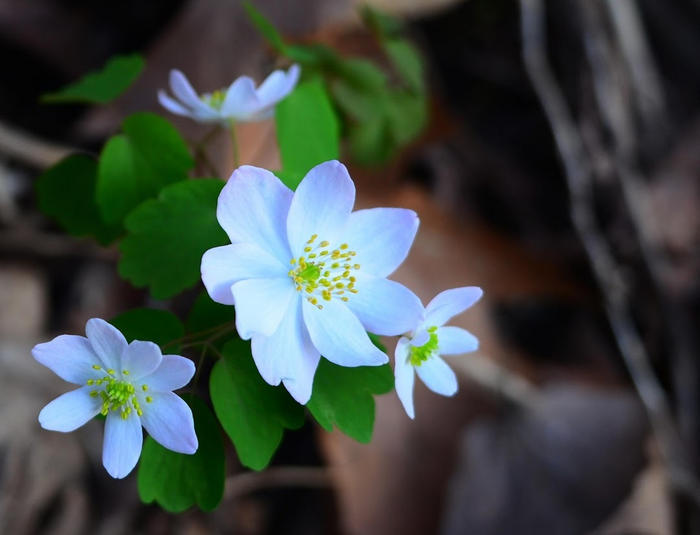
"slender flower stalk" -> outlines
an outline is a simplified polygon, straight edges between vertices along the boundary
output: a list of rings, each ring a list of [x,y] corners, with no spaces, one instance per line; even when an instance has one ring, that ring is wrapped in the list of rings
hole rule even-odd
[[[478,348],[478,339],[467,331],[457,327],[445,325],[452,317],[463,312],[474,304],[484,294],[479,287],[463,287],[444,291],[436,296],[427,306],[423,317],[408,334],[400,338],[395,349],[395,383],[397,394],[410,418],[414,418],[413,388],[416,373],[430,390],[445,396],[453,396],[458,390],[457,379],[453,371],[441,357],[451,355],[457,355],[473,351]]]
[[[87,321],[86,336],[62,335],[49,342],[36,345],[31,352],[34,358],[63,379],[81,387],[59,397],[46,405],[39,415],[39,422],[44,429],[63,432],[70,432],[80,427],[99,414],[106,417],[103,451],[103,465],[113,478],[123,478],[132,471],[139,459],[143,443],[142,425],[157,442],[166,448],[183,454],[194,454],[198,446],[191,409],[173,390],[184,387],[196,371],[190,359],[175,355],[162,355],[158,346],[152,342],[134,341],[128,344],[121,332],[105,321],[95,318]]]
[[[236,327],[241,338],[251,341],[253,357],[262,377],[271,385],[283,384],[298,402],[304,404],[310,399],[314,375],[321,356],[340,366],[382,365],[388,358],[370,342],[367,331],[382,335],[399,335],[419,323],[423,308],[419,299],[407,288],[387,278],[407,256],[419,224],[416,214],[409,209],[375,208],[352,212],[355,198],[355,187],[345,167],[337,161],[329,161],[312,168],[294,193],[269,171],[244,165],[235,171],[221,193],[218,202],[217,219],[233,243],[206,251],[202,260],[202,279],[214,302],[236,306]]]
[[[262,121],[274,116],[275,106],[295,88],[300,76],[300,67],[294,64],[287,71],[277,70],[270,74],[258,88],[250,77],[242,76],[236,79],[228,88],[200,95],[195,91],[183,73],[178,70],[172,70],[170,74],[170,87],[175,98],[170,97],[164,90],[159,91],[158,98],[161,105],[174,114],[190,118],[201,123],[217,123],[225,127],[231,126],[231,120],[237,123]]]

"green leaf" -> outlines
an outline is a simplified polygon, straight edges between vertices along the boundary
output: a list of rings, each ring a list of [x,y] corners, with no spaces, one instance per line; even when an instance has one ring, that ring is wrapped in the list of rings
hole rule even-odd
[[[103,149],[100,160],[97,185],[97,202],[106,221],[112,223],[120,222],[135,208],[145,200],[155,197],[164,186],[186,179],[188,172],[194,165],[194,161],[184,141],[174,127],[166,120],[154,114],[148,113],[140,113],[129,116],[122,125],[123,133],[110,138]]]
[[[338,62],[339,58],[335,51],[324,45],[318,44],[312,44],[310,45],[286,45],[283,53],[288,58],[293,61],[301,64],[304,68],[304,72],[307,74],[309,69],[317,69],[330,68]]]
[[[285,427],[295,429],[301,427],[304,421],[304,408],[295,402],[282,386],[276,387],[270,386],[262,379],[253,362],[249,342],[238,339],[230,342],[223,349],[223,358],[217,362],[212,371],[210,379],[210,392],[214,408],[219,420],[232,441],[242,464],[257,471],[266,467],[281,442]]]
[[[348,58],[339,62],[336,68],[336,73],[347,83],[357,88],[372,91],[382,91],[386,86],[387,79],[386,74],[371,62],[363,59],[353,58]]]
[[[137,54],[123,56],[116,56],[110,59],[103,69],[86,75],[75,83],[68,86],[57,92],[43,95],[40,101],[46,103],[85,103],[104,104],[113,101],[128,89],[139,76],[145,67],[145,62],[141,55]]]
[[[340,127],[332,105],[323,83],[319,78],[300,84],[297,89],[277,106],[276,115],[277,135],[284,172],[295,172],[304,175],[313,167],[323,162],[339,158]]]
[[[396,145],[401,146],[405,145],[417,138],[426,126],[428,118],[427,100],[421,95],[416,95],[408,93],[404,91],[394,91],[388,101],[387,112],[390,130],[392,138]]]
[[[74,236],[93,236],[101,245],[107,245],[116,239],[122,231],[121,225],[107,225],[102,218],[95,200],[97,173],[97,162],[91,157],[84,155],[71,155],[47,170],[38,178],[35,185],[38,197],[38,205],[43,212],[57,221],[66,231]]]
[[[368,5],[364,5],[360,10],[360,15],[364,22],[371,30],[375,32],[380,39],[394,38],[400,36],[404,30],[401,21],[377,10]]]
[[[184,327],[178,318],[172,313],[166,310],[141,308],[128,311],[117,316],[109,322],[123,333],[128,342],[135,340],[151,341],[163,348],[165,345],[165,354],[179,354],[181,347],[180,339],[185,335]]]
[[[274,26],[259,10],[255,8],[251,2],[245,1],[243,5],[250,20],[257,29],[268,42],[272,46],[279,52],[283,52],[285,45],[281,35]]]
[[[168,298],[197,283],[200,279],[200,269],[201,257],[208,249],[228,243],[228,238],[219,225],[216,216],[217,198],[225,182],[217,179],[203,179],[177,183],[164,189],[157,199],[144,202],[126,220],[127,235],[119,245],[123,255],[119,264],[119,273],[138,287],[150,286],[151,294],[157,299]]]
[[[235,329],[235,314],[234,307],[220,304],[213,301],[205,290],[197,298],[191,309],[186,322],[186,326],[187,332],[193,335],[201,333],[201,336],[196,336],[191,340],[194,342],[202,341],[216,337],[210,342],[219,350],[232,338],[237,336]]]
[[[383,42],[384,50],[391,59],[399,74],[412,92],[419,94],[425,93],[425,73],[422,59],[416,47],[411,43],[403,39],[394,39]]]
[[[137,479],[138,489],[141,500],[145,503],[157,502],[166,510],[173,513],[182,512],[195,505],[204,511],[210,511],[216,508],[223,498],[225,479],[225,454],[222,436],[217,421],[203,401],[196,396],[188,395],[183,397],[193,411],[195,427],[199,445],[198,450],[192,455],[180,454],[167,449],[159,444],[150,436],[146,438],[141,456]]]
[[[359,164],[368,166],[382,164],[390,159],[396,147],[392,141],[390,129],[386,117],[379,115],[375,118],[365,123],[359,123],[351,126],[349,134],[350,149],[354,158]]]
[[[362,443],[369,443],[372,436],[375,413],[373,394],[382,394],[391,391],[394,384],[392,371],[389,366],[347,368],[336,365],[322,358],[314,379],[313,393],[307,407],[318,422],[324,429],[331,431],[335,425],[344,433]]]

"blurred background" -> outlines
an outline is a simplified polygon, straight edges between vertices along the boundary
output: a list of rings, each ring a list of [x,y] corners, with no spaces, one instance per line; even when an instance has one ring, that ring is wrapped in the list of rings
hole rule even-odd
[[[154,305],[145,291],[135,289],[116,275],[118,251],[68,237],[37,211],[33,180],[75,147],[96,153],[128,113],[147,110],[165,114],[155,99],[172,68],[182,69],[200,92],[221,88],[243,73],[262,80],[278,61],[248,21],[238,0],[0,0],[0,285],[0,534],[49,534],[284,534],[665,535],[700,533],[700,322],[700,1],[691,0],[373,0],[370,4],[406,22],[408,33],[424,57],[429,91],[429,117],[423,133],[382,165],[361,165],[348,154],[345,161],[358,185],[358,206],[404,206],[418,211],[422,225],[410,257],[394,276],[428,301],[446,287],[483,286],[486,297],[455,322],[481,338],[480,352],[451,359],[462,385],[456,398],[443,398],[416,384],[416,421],[408,420],[394,393],[378,397],[374,440],[367,446],[309,423],[286,437],[268,472],[246,473],[229,451],[227,493],[218,510],[208,516],[194,510],[176,517],[139,502],[134,473],[124,481],[111,480],[101,466],[101,428],[94,422],[69,435],[41,431],[35,418],[43,405],[68,388],[30,357],[31,346],[65,332],[82,334],[88,317],[108,318],[135,306]],[[322,42],[343,54],[386,61],[371,32],[361,23],[352,0],[253,1],[292,43]],[[108,107],[39,105],[39,97],[103,65],[112,55],[141,51],[148,66],[133,88]],[[241,162],[278,169],[273,121],[240,127]],[[227,177],[233,165],[225,135],[212,144],[212,163]],[[206,131],[191,122],[168,116],[189,139],[200,139]]]

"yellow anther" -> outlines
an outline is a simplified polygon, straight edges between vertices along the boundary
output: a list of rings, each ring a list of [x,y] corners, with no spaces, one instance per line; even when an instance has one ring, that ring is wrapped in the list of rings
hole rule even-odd
[[[354,283],[355,281],[356,283],[356,277],[352,276],[349,277],[350,282]]]
[[[312,244],[318,236],[317,234],[314,234],[308,241],[307,243],[310,244]]]
[[[290,264],[295,265],[297,261],[295,258],[293,258],[290,260]]]
[[[143,416],[143,411],[141,409],[137,408],[136,410],[139,417]]]
[[[128,418],[128,414],[127,412],[123,412],[121,413],[121,417],[123,420],[127,420]]]
[[[324,309],[323,308],[323,305],[319,304],[318,306],[317,304],[317,308],[320,310]]]
[[[312,251],[313,249],[311,248],[313,247],[307,246],[304,248],[304,252],[308,253]]]
[[[309,301],[311,304],[316,305],[318,304],[318,300],[314,297],[315,298],[310,298]]]
[[[109,375],[114,375],[116,373],[115,370],[111,369],[108,369],[107,372]]]
[[[330,275],[330,271],[328,270],[326,270],[323,274],[324,277],[329,277]]]
[[[336,269],[339,268],[340,264],[338,263],[333,263],[331,266],[332,269]]]
[[[96,390],[92,390],[94,391],[91,391],[89,395],[92,397],[97,397],[98,395],[98,391]]]
[[[347,243],[343,243],[342,245],[341,243],[340,249],[343,250],[347,249],[349,247]]]
[[[359,270],[361,266],[359,265],[361,264],[354,264],[354,266],[353,266],[355,270]]]
[[[308,257],[309,259],[313,259],[317,257],[318,256],[314,253],[310,253]]]
[[[353,288],[348,288],[348,289],[350,292],[355,294],[358,293],[358,290]]]
[[[329,254],[330,253],[326,250],[324,250],[320,252],[320,256],[324,256]]]
[[[90,386],[95,384],[95,380],[94,379],[91,379],[87,380],[87,385],[89,385]]]
[[[339,289],[345,288],[344,287],[345,285],[341,282],[339,282],[335,284],[335,287]]]
[[[349,284],[348,282],[347,288],[349,289],[353,289],[354,287],[354,282],[350,282]]]
[[[319,246],[322,247],[327,247],[329,244],[329,242],[325,240],[321,242],[320,242]]]
[[[91,366],[93,367],[92,368],[96,370],[101,370],[101,367],[99,365],[95,364]]]
[[[350,273],[347,269],[346,271],[343,272],[342,276],[345,278],[349,277]]]
[[[348,302],[349,301],[348,297],[343,296],[342,298],[341,296],[341,300],[345,302]]]
[[[99,386],[100,385],[102,385],[104,381],[101,379],[99,379],[95,381],[95,384]]]
[[[151,403],[153,400],[153,398],[149,396],[148,395],[145,399],[147,403]]]
[[[129,371],[125,369],[125,370],[122,371],[123,374],[128,376],[129,375]]]

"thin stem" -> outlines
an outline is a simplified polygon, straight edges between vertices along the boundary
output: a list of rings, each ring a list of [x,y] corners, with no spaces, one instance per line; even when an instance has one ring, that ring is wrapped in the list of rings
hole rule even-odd
[[[230,133],[232,149],[232,153],[233,163],[234,170],[239,167],[239,150],[237,137],[236,130],[236,124],[233,119],[229,119]]]
[[[195,376],[192,385],[192,390],[195,394],[202,367],[207,352],[209,348],[209,345],[204,345],[197,364]]]

